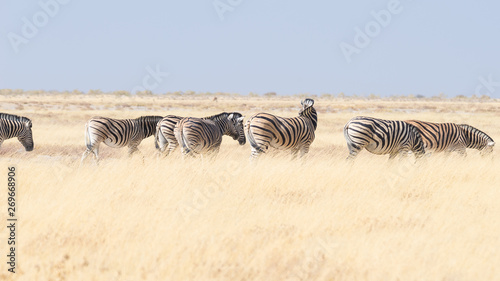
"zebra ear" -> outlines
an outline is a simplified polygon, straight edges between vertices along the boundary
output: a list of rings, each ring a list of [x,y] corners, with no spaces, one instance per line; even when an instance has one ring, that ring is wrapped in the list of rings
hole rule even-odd
[[[244,116],[237,118],[238,123],[239,122],[243,122],[244,118]]]
[[[306,99],[305,99],[301,101],[301,105],[302,105],[304,109],[310,107],[314,105],[314,100],[308,98]]]
[[[228,120],[232,120],[234,116],[232,112],[228,117]]]
[[[490,142],[486,145],[490,146],[494,146],[495,144],[495,142],[493,141]]]

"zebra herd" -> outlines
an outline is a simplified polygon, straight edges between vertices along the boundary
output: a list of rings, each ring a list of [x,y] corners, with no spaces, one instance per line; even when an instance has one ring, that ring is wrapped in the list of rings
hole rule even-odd
[[[302,156],[308,153],[310,145],[314,141],[318,118],[313,99],[306,99],[301,102],[302,107],[297,117],[286,118],[267,113],[253,114],[243,126],[244,115],[237,112],[225,112],[215,115],[201,118],[170,115],[166,116],[145,116],[134,119],[115,119],[103,117],[94,117],[85,124],[85,137],[86,149],[82,156],[81,163],[92,153],[97,163],[99,159],[99,147],[101,143],[117,148],[128,146],[130,155],[137,151],[142,140],[155,135],[155,146],[159,153],[166,156],[174,152],[179,145],[184,156],[192,156],[198,154],[215,156],[218,152],[224,135],[230,136],[241,145],[245,145],[247,136],[251,147],[251,158],[256,159],[270,148],[290,150],[294,158],[298,153]],[[389,159],[412,152],[418,160],[427,152],[449,152],[456,151],[462,155],[466,155],[466,148],[478,149],[483,154],[492,153],[495,142],[487,134],[469,125],[449,123],[435,123],[412,120],[402,121],[378,119],[370,117],[358,116],[350,120],[344,127],[344,135],[349,152],[348,159],[354,159],[363,148],[374,154],[389,154]],[[8,114],[0,113],[0,146],[5,139],[17,137],[27,151],[33,151],[32,122],[29,118]]]

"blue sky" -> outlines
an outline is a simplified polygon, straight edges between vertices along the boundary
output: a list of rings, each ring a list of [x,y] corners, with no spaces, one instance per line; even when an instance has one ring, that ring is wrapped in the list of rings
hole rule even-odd
[[[58,0],[22,1],[7,0],[0,3],[0,88],[32,90],[80,90],[99,89],[103,91],[149,89],[156,93],[182,91],[238,93],[242,94],[275,92],[281,95],[310,93],[319,95],[324,93],[354,95],[419,95],[432,96],[443,93],[448,96],[482,94],[500,98],[500,1],[310,1],[276,0],[130,1]]]

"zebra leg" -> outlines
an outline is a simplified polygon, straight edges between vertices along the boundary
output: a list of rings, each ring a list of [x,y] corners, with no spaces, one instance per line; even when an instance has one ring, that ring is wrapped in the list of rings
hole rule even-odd
[[[405,149],[400,149],[399,151],[393,152],[389,154],[389,161],[395,159],[397,156],[399,160],[403,160],[402,159],[407,157],[409,152],[409,150]]]
[[[301,147],[300,152],[300,157],[303,158],[309,151],[309,147],[308,145],[306,146]]]
[[[347,144],[349,152],[349,154],[346,160],[354,160],[357,156],[360,151],[361,151],[363,147],[356,147],[350,143],[348,142]]]
[[[467,156],[466,149],[466,145],[461,143],[462,144],[457,145],[454,149],[460,156],[465,157]]]
[[[465,148],[461,148],[456,150],[460,156],[464,157],[464,159],[467,155],[466,149]]]
[[[168,145],[168,146],[166,150],[166,154],[165,152],[164,157],[168,156],[169,155],[175,151],[177,149],[178,145],[177,141],[173,142],[169,142]]]
[[[93,153],[93,151],[89,150],[90,149],[86,149],[82,155],[82,156],[81,160],[80,165],[82,165],[84,161],[88,156],[91,152]]]
[[[94,155],[95,163],[98,164],[99,160],[99,145],[98,145],[92,150],[94,151],[92,151]]]
[[[91,152],[93,154],[93,158],[96,164],[98,164],[98,160],[99,160],[98,156],[99,150],[99,144],[97,144],[97,145],[89,147],[88,147],[82,155],[82,156],[81,160],[80,165],[82,165],[84,161],[88,156]]]
[[[252,149],[250,158],[253,159],[257,159],[261,154],[266,153],[269,147],[270,143],[269,141],[264,141],[261,143],[257,143],[253,138],[250,140],[250,144]]]
[[[257,159],[262,153],[266,153],[267,149],[268,151],[268,146],[260,147],[256,147],[252,146],[251,154],[250,159]]]
[[[130,148],[129,149],[128,153],[129,157],[131,156],[138,151],[139,151],[137,147],[137,145],[132,145],[128,147]]]
[[[181,148],[181,152],[185,160],[186,158],[187,157],[191,157],[191,158],[195,157],[194,153],[190,148],[186,146],[182,146]]]
[[[220,149],[219,145],[218,147],[214,147],[213,150],[208,153],[207,154],[207,155],[211,161],[214,161],[216,159]]]

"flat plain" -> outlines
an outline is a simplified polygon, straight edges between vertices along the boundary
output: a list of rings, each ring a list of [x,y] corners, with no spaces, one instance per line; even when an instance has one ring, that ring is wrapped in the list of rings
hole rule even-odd
[[[90,158],[80,167],[80,158],[84,150],[84,124],[91,117],[135,118],[144,115],[175,115],[200,117],[227,111],[239,111],[247,117],[260,111],[287,117],[297,116],[301,97],[273,97],[223,96],[214,101],[211,96],[121,96],[115,95],[21,94],[17,95],[0,95],[0,111],[32,118],[35,150],[27,154],[17,139],[6,140],[0,148],[0,181],[6,183],[8,166],[16,165],[18,182],[17,274],[6,272],[7,232],[3,226],[0,239],[1,280],[448,280],[498,280],[500,276],[500,155],[498,146],[490,156],[482,157],[478,151],[468,150],[468,157],[434,154],[416,163],[412,156],[390,162],[387,156],[377,156],[363,150],[353,164],[345,161],[348,153],[342,131],[344,125],[350,118],[360,115],[399,120],[417,119],[425,121],[467,123],[482,130],[498,142],[500,138],[500,101],[492,99],[372,98],[314,97],[319,119],[316,137],[307,156],[293,161],[287,152],[269,153],[255,163],[249,162],[250,145],[240,146],[229,137],[225,137],[218,157],[213,161],[199,158],[183,160],[179,151],[166,158],[157,157],[152,136],[142,142],[137,155],[128,158],[126,150],[101,146],[102,162],[97,167]],[[0,193],[0,220],[7,223],[7,189]]]

